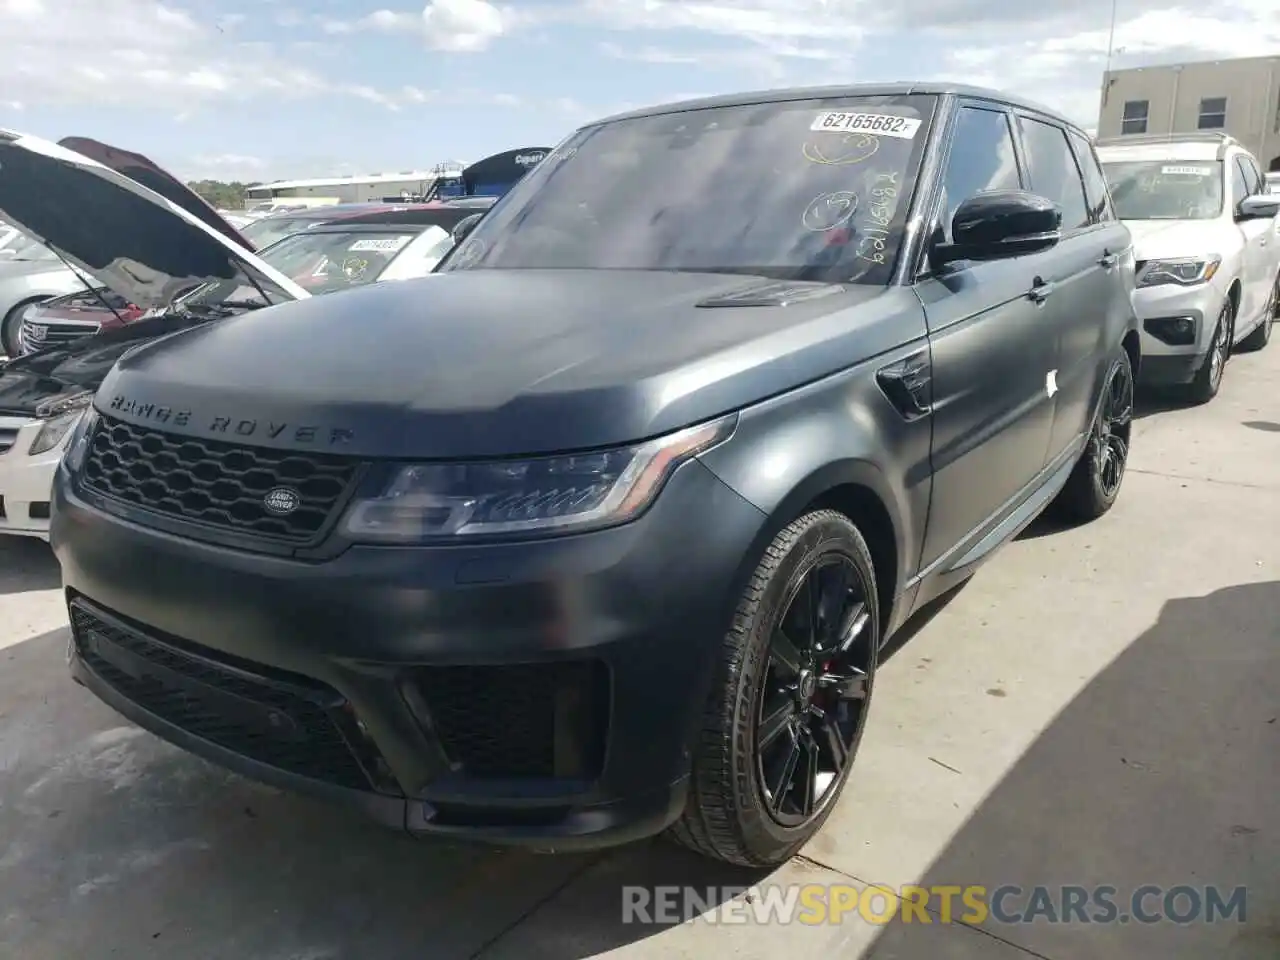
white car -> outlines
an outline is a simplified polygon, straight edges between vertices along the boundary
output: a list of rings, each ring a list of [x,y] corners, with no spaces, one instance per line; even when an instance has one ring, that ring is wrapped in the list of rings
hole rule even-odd
[[[196,288],[215,283],[230,290],[250,287],[270,304],[309,297],[309,292],[232,240],[230,227],[225,231],[117,170],[56,144],[0,129],[0,217],[54,249],[74,267],[92,274],[131,303],[152,311],[152,315],[122,327],[12,360],[0,367],[0,532],[47,538],[52,477],[69,435],[117,359],[143,342],[264,304],[237,304],[209,298],[192,310],[167,310],[174,301]],[[57,200],[68,195],[82,198],[86,208],[113,210],[113,219],[87,230],[84,222],[62,217]]]
[[[1255,158],[1234,139],[1222,134],[1194,134],[1169,137],[1122,137],[1098,142],[1098,152],[1117,214],[1133,235],[1137,265],[1134,307],[1143,325],[1141,379],[1145,385],[1178,389],[1194,402],[1205,402],[1217,394],[1228,359],[1235,348],[1260,349],[1269,341],[1280,289],[1280,196],[1267,195]]]

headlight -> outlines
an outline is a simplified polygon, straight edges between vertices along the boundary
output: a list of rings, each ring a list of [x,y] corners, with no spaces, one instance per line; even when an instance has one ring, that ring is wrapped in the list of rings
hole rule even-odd
[[[82,466],[92,437],[94,427],[98,420],[98,413],[91,407],[81,413],[80,418],[73,430],[62,458],[63,463],[71,472],[78,472]]]
[[[1207,282],[1215,275],[1221,263],[1221,258],[1216,256],[1201,258],[1183,258],[1150,260],[1144,265],[1137,278],[1137,287],[1146,287],[1170,284],[1189,286]]]
[[[480,536],[501,536],[545,532],[575,532],[623,523],[638,516],[652,502],[675,467],[729,437],[737,417],[729,417],[627,448],[534,459],[464,463],[416,464],[399,467],[382,495],[353,503],[345,519],[344,531],[352,540],[383,543],[416,543]]]
[[[47,418],[30,446],[28,454],[34,456],[47,452],[55,448],[82,417],[84,410],[90,406],[94,394],[86,391],[67,398],[44,404],[37,408],[37,415]]]

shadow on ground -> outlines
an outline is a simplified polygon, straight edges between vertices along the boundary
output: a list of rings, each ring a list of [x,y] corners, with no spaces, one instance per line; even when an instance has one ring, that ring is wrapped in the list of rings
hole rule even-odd
[[[1231,587],[1203,597],[1173,600],[1165,605],[1158,622],[1097,676],[1055,719],[965,825],[928,872],[925,884],[1021,888],[1003,900],[1005,918],[1026,911],[1035,884],[1057,891],[1064,885],[1115,887],[1120,913],[1130,913],[1130,896],[1143,885],[1190,886],[1206,904],[1206,886],[1217,885],[1227,900],[1238,885],[1247,887],[1245,920],[1144,923],[1053,923],[1043,916],[1033,924],[1002,923],[989,916],[970,936],[938,924],[896,922],[885,929],[868,956],[880,960],[1016,960],[1031,955],[1059,960],[1165,960],[1212,957],[1216,960],[1276,960],[1280,955],[1280,672],[1280,582]],[[1161,907],[1161,896],[1148,897],[1139,904],[1148,912]],[[1174,904],[1175,912],[1191,909],[1188,892]]]
[[[1173,391],[1165,389],[1145,388],[1136,395],[1133,415],[1134,421],[1139,421],[1155,415],[1167,413],[1174,413],[1194,408],[1194,405]]]
[[[48,544],[35,538],[7,536],[0,536],[0,596],[39,590],[57,589],[61,583],[59,566]]]

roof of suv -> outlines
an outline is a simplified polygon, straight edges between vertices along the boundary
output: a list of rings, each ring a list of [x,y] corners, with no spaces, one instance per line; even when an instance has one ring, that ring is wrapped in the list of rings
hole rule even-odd
[[[1247,152],[1238,141],[1226,134],[1208,133],[1188,133],[1167,135],[1125,136],[1100,139],[1095,144],[1100,154],[1116,161],[1170,160],[1189,161],[1211,161],[1222,160],[1232,151]]]
[[[729,94],[651,106],[606,117],[591,124],[691,110],[813,99],[921,94],[926,95],[950,95],[988,100],[1036,112],[1053,118],[1063,124],[1083,132],[1081,127],[1054,109],[1034,101],[989,88],[937,81],[896,81],[817,87],[799,87]]]

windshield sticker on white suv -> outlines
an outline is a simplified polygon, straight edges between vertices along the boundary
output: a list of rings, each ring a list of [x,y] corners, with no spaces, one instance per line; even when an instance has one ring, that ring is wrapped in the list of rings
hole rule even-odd
[[[810,129],[818,132],[865,133],[913,140],[921,124],[920,119],[895,115],[866,113],[829,112],[819,115],[813,122]]]
[[[1203,177],[1212,176],[1215,168],[1203,166],[1173,165],[1166,165],[1161,167],[1161,175],[1178,176],[1196,176]]]
[[[349,252],[369,251],[390,252],[399,251],[410,242],[411,237],[405,236],[361,239],[355,242],[348,248]]]

